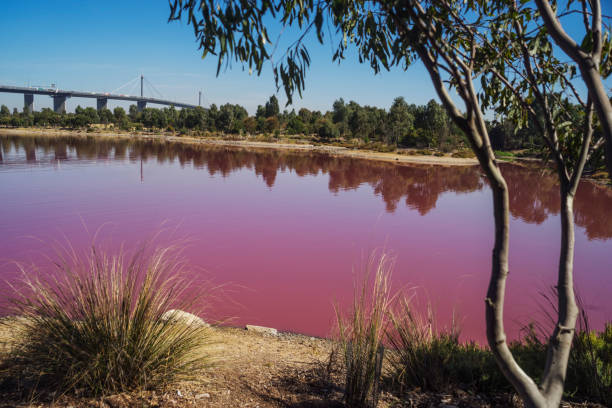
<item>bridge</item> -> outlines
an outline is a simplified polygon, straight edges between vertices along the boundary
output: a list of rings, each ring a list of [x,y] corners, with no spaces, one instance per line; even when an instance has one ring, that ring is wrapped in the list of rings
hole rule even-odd
[[[195,105],[167,100],[162,98],[144,97],[144,76],[140,75],[140,96],[127,95],[112,93],[103,93],[63,90],[53,87],[23,87],[0,85],[0,92],[7,93],[15,93],[24,95],[24,111],[33,112],[34,108],[34,95],[46,95],[53,98],[53,108],[56,113],[65,113],[66,109],[65,103],[68,98],[91,98],[97,100],[97,109],[100,110],[107,108],[108,100],[120,100],[136,102],[138,110],[141,111],[146,108],[147,104],[152,104],[172,106],[183,108],[195,108],[200,105]],[[201,92],[199,92],[199,104],[201,103]],[[117,89],[120,89],[128,84],[126,84]]]

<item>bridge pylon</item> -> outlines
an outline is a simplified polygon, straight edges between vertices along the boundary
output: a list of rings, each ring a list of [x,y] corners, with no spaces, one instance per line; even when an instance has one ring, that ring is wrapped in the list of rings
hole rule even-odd
[[[107,109],[108,99],[109,98],[97,98],[96,100],[97,110],[100,111],[103,109]]]
[[[34,109],[34,95],[32,94],[24,94],[24,112],[27,113],[33,113]]]
[[[63,95],[58,95],[52,96],[53,100],[53,104],[54,110],[57,113],[65,113],[66,111],[66,107],[65,103],[68,96],[61,94]]]

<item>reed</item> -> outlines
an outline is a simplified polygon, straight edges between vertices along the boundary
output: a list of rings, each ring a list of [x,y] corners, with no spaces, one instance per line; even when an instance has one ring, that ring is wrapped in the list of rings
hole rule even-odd
[[[383,342],[388,321],[388,311],[393,299],[391,292],[390,280],[394,261],[389,255],[384,253],[379,256],[373,254],[370,258],[366,271],[361,282],[356,285],[353,301],[348,316],[343,316],[337,305],[336,312],[341,349],[344,358],[345,374],[345,384],[344,401],[348,407],[373,407],[377,405],[380,389],[380,380],[384,351]]]

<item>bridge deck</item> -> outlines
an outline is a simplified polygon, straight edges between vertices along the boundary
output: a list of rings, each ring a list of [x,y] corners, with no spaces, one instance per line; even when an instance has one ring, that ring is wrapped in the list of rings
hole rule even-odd
[[[155,98],[134,96],[117,94],[63,90],[50,88],[22,87],[0,85],[0,92],[38,95],[59,96],[84,98],[101,99],[122,100],[138,102],[143,102],[162,105],[171,105],[183,108],[196,108],[197,105],[183,103]]]

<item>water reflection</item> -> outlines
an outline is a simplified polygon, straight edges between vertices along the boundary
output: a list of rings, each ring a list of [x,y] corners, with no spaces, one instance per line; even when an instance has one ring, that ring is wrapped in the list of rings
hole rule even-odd
[[[434,209],[441,194],[445,192],[466,193],[483,189],[486,183],[477,167],[457,167],[405,165],[332,156],[310,152],[292,152],[268,149],[247,149],[141,140],[64,137],[60,138],[1,136],[0,165],[52,164],[59,162],[103,160],[128,160],[132,162],[154,160],[161,164],[178,162],[182,165],[207,170],[210,175],[221,175],[226,178],[233,172],[245,168],[252,169],[265,183],[269,188],[273,188],[279,171],[291,171],[301,177],[309,175],[325,174],[329,175],[329,191],[336,192],[342,190],[355,189],[364,184],[370,185],[375,193],[384,200],[387,211],[394,212],[403,199],[407,206],[423,215]],[[503,165],[503,173],[509,185],[511,215],[526,222],[539,224],[559,212],[559,194],[555,176],[539,169],[513,165]],[[609,239],[612,235],[612,189],[588,182],[582,182],[578,191],[575,206],[575,218],[577,225],[584,228],[589,239]]]

